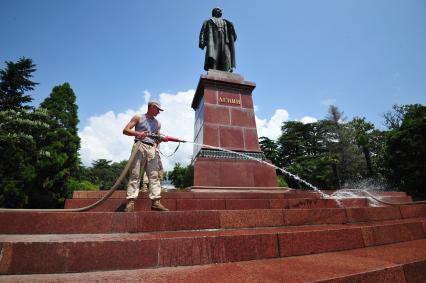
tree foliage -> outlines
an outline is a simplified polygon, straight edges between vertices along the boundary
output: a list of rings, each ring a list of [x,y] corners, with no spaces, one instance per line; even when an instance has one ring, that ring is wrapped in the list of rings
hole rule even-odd
[[[397,129],[400,127],[406,113],[411,107],[411,105],[396,105],[396,104],[392,106],[392,110],[389,111],[383,115],[384,120],[385,119],[384,123],[386,127],[390,130]]]
[[[386,144],[384,152],[384,175],[394,184],[399,188],[415,195],[425,195],[426,177],[426,107],[418,104],[408,105],[401,108],[396,108],[399,110],[403,109],[403,116],[400,123],[391,125],[391,129],[386,136]]]
[[[355,117],[350,123],[354,130],[355,134],[355,140],[358,147],[362,152],[364,156],[366,167],[367,173],[370,177],[374,175],[372,160],[372,154],[371,145],[372,141],[370,137],[374,129],[374,125],[368,122],[363,118]]]
[[[36,164],[37,172],[36,185],[29,196],[29,207],[60,207],[71,192],[70,183],[72,175],[77,171],[79,164],[79,160],[78,151],[80,147],[80,140],[77,127],[78,123],[78,108],[76,102],[76,96],[68,83],[53,87],[51,94],[40,105],[41,109],[46,109],[50,128],[43,138],[40,142],[40,148],[47,153],[39,158]]]
[[[335,106],[331,106],[325,119],[312,123],[304,124],[298,121],[288,121],[283,123],[280,137],[275,141],[262,137],[260,141],[261,148],[268,159],[272,160],[275,165],[283,168],[320,188],[334,189],[364,177],[371,177],[380,178],[379,171],[384,142],[384,134],[363,118],[355,117],[351,122],[346,122],[342,112]],[[303,188],[299,181],[284,175],[290,187]],[[280,170],[276,173],[282,174]]]
[[[0,70],[0,111],[9,110],[19,111],[32,109],[26,104],[33,100],[30,95],[26,94],[25,92],[33,90],[37,83],[30,80],[34,71],[36,70],[32,60],[23,57],[17,62],[6,61],[6,67],[4,70]]]
[[[168,173],[168,177],[177,188],[184,188],[189,187],[193,185],[194,170],[193,165],[189,165],[185,167],[180,164],[181,163],[176,163],[172,171]]]
[[[104,190],[109,190],[114,184],[116,180],[124,169],[127,163],[126,160],[119,162],[113,162],[109,160],[103,159],[99,159],[92,162],[92,167],[87,169],[86,181],[87,180],[96,185],[99,189]],[[125,180],[120,184],[119,189],[123,189],[127,184],[127,180]]]
[[[310,180],[313,185],[323,187],[334,186],[334,179],[330,176],[331,167],[330,160],[327,154],[325,124],[322,122],[304,124],[298,121],[290,121],[282,123],[282,133],[277,142],[278,156],[278,166],[286,168],[291,172],[306,180]],[[289,186],[299,188],[301,185],[298,180],[284,176]],[[282,174],[279,170],[277,174]],[[329,170],[323,170],[328,167]]]
[[[365,172],[366,167],[364,164],[365,162],[362,156],[362,152],[356,144],[355,131],[351,124],[346,122],[342,112],[336,107],[336,106],[330,105],[329,112],[325,120],[327,137],[326,138],[326,142],[329,154],[338,184],[338,188],[342,188],[344,183],[351,182],[361,178],[366,175]]]
[[[273,164],[278,165],[279,159],[279,153],[278,144],[274,141],[268,138],[263,136],[264,137],[260,137],[259,142],[260,147],[262,151],[265,155]]]
[[[302,156],[297,158],[294,163],[287,168],[290,172],[294,174],[307,181],[313,185],[319,188],[336,188],[337,180],[335,172],[333,169],[333,162],[328,155],[324,154],[313,156]],[[286,180],[290,187],[299,188],[305,188],[301,183],[296,180],[287,177]]]
[[[44,137],[49,128],[47,112],[41,108],[34,110],[8,110],[0,111],[0,154],[2,161],[0,164],[0,207],[25,207],[28,203],[28,196],[35,187],[35,180],[37,176],[37,169],[36,164],[38,159],[42,158],[49,154],[41,149],[40,142]]]

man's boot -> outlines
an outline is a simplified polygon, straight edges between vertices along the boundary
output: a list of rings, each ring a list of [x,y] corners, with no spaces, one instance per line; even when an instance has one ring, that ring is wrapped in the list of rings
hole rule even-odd
[[[134,212],[135,210],[135,200],[133,199],[129,199],[126,205],[126,207],[124,211],[127,212]]]
[[[153,200],[152,203],[151,210],[160,211],[170,211],[160,203],[160,199],[155,199],[157,200]]]

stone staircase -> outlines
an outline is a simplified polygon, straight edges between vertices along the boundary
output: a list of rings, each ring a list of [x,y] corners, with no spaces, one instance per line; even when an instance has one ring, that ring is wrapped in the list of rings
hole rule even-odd
[[[94,281],[117,282],[393,282],[426,282],[426,204],[370,207],[370,201],[364,198],[346,199],[340,208],[334,200],[320,199],[317,193],[303,191],[263,190],[236,190],[194,189],[189,191],[163,193],[162,203],[171,208],[170,212],[149,212],[149,202],[145,194],[136,203],[137,212],[129,213],[119,212],[125,202],[124,192],[117,192],[93,212],[72,213],[68,212],[0,212],[0,282],[81,282]],[[81,207],[92,203],[106,192],[75,192],[73,198],[66,201],[66,208]],[[411,202],[411,197],[399,192],[380,193],[383,199],[393,202]]]

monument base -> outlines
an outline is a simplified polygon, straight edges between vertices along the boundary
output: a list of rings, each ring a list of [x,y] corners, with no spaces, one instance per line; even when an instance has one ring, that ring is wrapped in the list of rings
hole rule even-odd
[[[206,74],[201,76],[191,107],[195,110],[194,140],[195,144],[194,149],[194,186],[227,187],[277,187],[277,178],[275,168],[264,164],[265,157],[260,148],[257,132],[252,94],[256,85],[252,82],[245,81],[242,75],[213,70],[209,70]]]
[[[194,161],[194,186],[234,187],[277,187],[277,180],[276,173],[274,168],[254,160],[241,160],[235,159],[231,160],[199,157]]]

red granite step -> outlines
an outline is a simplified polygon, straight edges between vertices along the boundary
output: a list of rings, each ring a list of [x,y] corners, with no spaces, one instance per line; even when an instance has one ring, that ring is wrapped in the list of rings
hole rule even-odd
[[[417,240],[407,242],[345,251],[263,260],[192,266],[153,268],[130,270],[104,271],[80,273],[52,274],[7,275],[1,276],[2,282],[99,282],[183,282],[187,283],[198,282],[298,282],[423,282],[426,277],[426,240]]]
[[[79,272],[173,266],[195,265],[274,258],[355,249],[393,243],[425,239],[426,219],[409,219],[387,224],[372,223],[349,225],[304,226],[196,231],[185,231],[127,234],[128,233],[108,234],[0,235],[0,245],[2,257],[0,263],[0,274],[58,273],[67,272]]]
[[[80,273],[52,274],[11,275],[2,277],[2,282],[95,282],[155,282],[159,283],[164,282],[221,282],[225,283],[244,282],[349,282],[423,282],[426,277],[426,239],[408,242],[336,252],[263,260],[193,266],[153,268],[146,269]]]
[[[177,192],[166,192],[162,194],[162,203],[171,210],[226,210],[247,209],[312,208],[362,207],[373,206],[384,206],[384,204],[374,202],[365,198],[349,198],[341,200],[339,203],[332,199],[322,199],[318,193],[310,191],[286,190],[280,190],[254,190],[250,191],[222,190],[196,190]],[[73,199],[66,199],[65,208],[81,208],[89,205],[105,195],[106,191],[90,192],[75,191],[73,194]],[[126,202],[124,191],[118,191],[113,193],[110,199],[106,200],[103,204],[91,211],[104,212],[123,211]],[[398,192],[386,192],[376,194],[385,201],[396,203],[401,203],[412,202],[412,199],[404,193]],[[142,193],[136,202],[136,211],[146,211],[150,210],[151,202],[148,198],[148,193]],[[333,193],[330,190],[328,194]]]
[[[293,199],[189,199],[181,198],[176,199],[168,198],[161,201],[167,208],[173,211],[196,210],[227,210],[250,209],[305,208],[335,208],[339,207],[336,201],[327,199],[305,199],[307,198]],[[92,211],[101,212],[105,212],[122,211],[125,206],[126,200],[117,198],[107,200]],[[66,201],[65,208],[79,208],[87,206],[95,202],[98,199],[70,199]],[[363,207],[367,206],[367,199],[347,199],[342,202],[344,207]],[[144,198],[140,198],[136,200],[135,207],[136,211],[149,211],[151,206],[151,200]]]
[[[219,229],[265,227],[273,227],[303,225],[318,225],[351,223],[405,219],[426,217],[426,204],[412,205],[386,207],[340,208],[310,209],[290,209],[226,210],[190,211],[153,212],[151,211],[130,213],[68,212],[55,213],[43,212],[0,212],[0,234],[37,234],[104,233],[132,233],[158,231],[194,230],[207,229]]]
[[[295,256],[265,260],[257,260],[219,264],[214,264],[180,267],[159,267],[135,270],[126,270],[73,274],[28,275],[2,276],[2,282],[40,282],[39,280],[66,282],[73,279],[77,282],[97,280],[114,282],[126,280],[142,282],[314,282],[321,282],[327,280],[334,282],[424,282],[426,266],[426,239],[416,240],[370,247],[363,247],[337,252],[331,252],[313,255]],[[111,260],[110,264],[124,260],[125,269],[134,269],[133,264],[119,256],[116,260]],[[99,260],[95,254],[90,260],[97,262],[91,266],[100,268]],[[143,260],[138,253],[127,254],[136,260]],[[24,258],[22,264],[36,265],[41,266],[38,262],[28,262]],[[121,247],[118,251],[110,248],[111,252],[117,251],[127,252],[126,247]],[[67,254],[69,259],[73,251],[68,250]],[[47,261],[44,265],[52,266],[52,262]],[[4,266],[0,265],[0,271],[5,271]],[[73,267],[68,260],[68,267]],[[73,272],[71,268],[66,272]],[[80,257],[81,261],[86,258]]]
[[[387,206],[382,204],[376,204],[365,198],[350,198],[341,200],[339,205],[335,200],[329,199],[306,198],[278,199],[280,198],[270,199],[211,199],[173,198],[164,198],[161,202],[168,208],[173,211],[198,210],[225,210],[248,209],[273,209],[282,208],[286,209],[295,208],[327,208],[350,207],[366,207],[372,204],[379,206]],[[91,211],[102,212],[122,211],[125,207],[126,199],[113,198],[108,200]],[[98,199],[87,199],[79,198],[77,199],[70,199],[66,200],[65,208],[79,208],[87,206],[95,202]],[[135,211],[149,211],[151,206],[151,201],[146,198],[140,198],[136,200]],[[412,202],[408,197],[384,197],[383,200],[395,203],[399,203]]]
[[[248,191],[234,190],[220,190],[216,189],[214,190],[190,190],[173,192],[173,191],[164,192],[161,194],[163,199],[201,199],[260,199],[264,198],[268,199],[299,198],[319,198],[320,196],[317,192],[310,191],[288,190],[284,189],[278,190],[252,190]],[[96,199],[100,198],[107,194],[108,191],[73,191],[73,199],[83,198],[83,199],[87,198]],[[126,199],[126,191],[120,190],[114,192],[110,198],[115,198]],[[147,198],[149,194],[145,193],[141,193],[141,198]]]
[[[162,193],[162,198],[166,199],[170,198],[175,199],[179,198],[210,199],[263,199],[261,198],[272,199],[311,198],[320,198],[319,193],[312,191],[305,191],[289,189],[261,190],[254,189],[246,191],[227,189],[205,189],[201,190],[193,189],[192,190],[178,191],[174,192],[170,191]],[[108,191],[73,191],[73,199],[83,198],[98,199],[106,195]],[[375,195],[382,197],[411,198],[404,192],[394,192],[371,192]],[[126,191],[120,190],[114,192],[110,198],[119,198],[124,199],[126,196]],[[329,195],[335,192],[334,190],[330,191],[325,190],[323,192]],[[142,193],[140,197],[147,198],[147,193]]]

